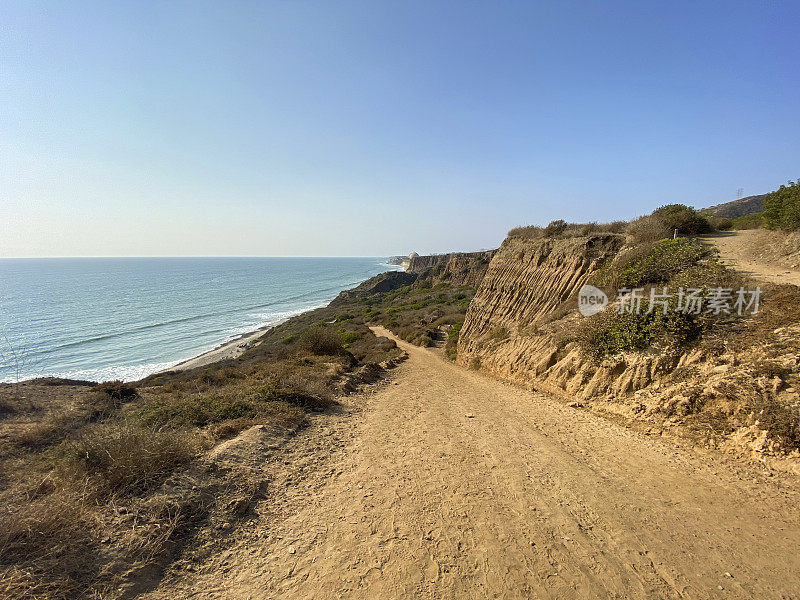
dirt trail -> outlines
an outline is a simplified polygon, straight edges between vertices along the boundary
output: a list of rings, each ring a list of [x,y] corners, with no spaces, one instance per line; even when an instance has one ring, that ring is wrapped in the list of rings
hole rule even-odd
[[[750,259],[754,243],[753,236],[759,234],[758,230],[744,230],[740,231],[722,232],[714,235],[701,238],[704,242],[715,245],[719,248],[721,262],[753,278],[778,284],[790,284],[800,286],[800,270],[787,268],[776,263],[769,263]]]
[[[151,595],[155,598],[304,599],[621,598],[798,598],[800,594],[800,518],[797,482],[786,474],[769,477],[766,468],[744,466],[717,454],[689,451],[664,438],[648,437],[542,395],[517,388],[455,366],[433,352],[397,341],[411,356],[377,392],[354,398],[350,415],[307,436],[345,435],[332,468],[325,464],[295,486],[291,500],[268,515],[248,535],[197,572],[176,578]]]

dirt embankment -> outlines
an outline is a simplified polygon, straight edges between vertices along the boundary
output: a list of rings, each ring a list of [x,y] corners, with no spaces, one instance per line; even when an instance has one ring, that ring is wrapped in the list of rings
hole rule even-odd
[[[581,341],[581,328],[585,324],[577,309],[577,291],[612,260],[637,250],[623,236],[605,235],[526,239],[509,237],[496,253],[471,304],[458,341],[458,363],[522,385],[581,402],[595,410],[642,422],[658,431],[667,428],[717,446],[735,445],[739,449],[765,454],[791,452],[797,442],[797,412],[800,408],[800,395],[795,384],[800,346],[800,324],[790,316],[796,313],[797,290],[789,286],[766,288],[759,316],[713,329],[701,339],[673,347],[655,346],[627,349],[597,358]],[[788,275],[782,274],[777,280],[784,284]]]
[[[800,588],[800,519],[797,512],[798,489],[795,478],[729,460],[718,454],[686,451],[669,439],[642,435],[582,410],[451,364],[432,352],[398,341],[411,357],[378,391],[346,398],[342,415],[321,420],[296,439],[283,476],[271,483],[272,495],[258,510],[258,520],[231,535],[229,548],[186,570],[173,573],[149,598],[290,598],[644,598],[791,598]]]

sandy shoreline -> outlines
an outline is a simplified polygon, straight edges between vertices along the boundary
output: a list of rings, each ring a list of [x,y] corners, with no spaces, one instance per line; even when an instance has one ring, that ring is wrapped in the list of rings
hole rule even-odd
[[[243,334],[240,336],[213,349],[179,363],[160,372],[181,371],[203,366],[220,361],[230,359],[237,358],[247,350],[257,344],[257,340],[274,327],[272,326],[265,326],[253,332]]]
[[[237,358],[250,348],[258,344],[257,340],[270,330],[293,317],[329,305],[326,303],[319,306],[312,307],[270,325],[264,326],[255,331],[243,334],[238,337],[215,348],[188,359],[159,372],[182,371],[207,365],[224,360]]]

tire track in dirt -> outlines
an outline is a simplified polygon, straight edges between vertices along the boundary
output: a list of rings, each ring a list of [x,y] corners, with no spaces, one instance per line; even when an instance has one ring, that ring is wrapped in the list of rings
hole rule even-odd
[[[153,598],[191,597],[244,599],[367,598],[793,598],[800,589],[800,522],[796,481],[787,475],[772,479],[706,452],[689,452],[664,439],[647,437],[549,398],[457,367],[433,352],[395,340],[411,356],[377,392],[350,399],[361,407],[352,419],[339,422],[350,435],[335,469],[322,468],[305,493],[295,494],[278,517],[263,521],[270,533],[248,539],[225,554],[224,569],[206,568],[202,573],[171,581],[153,594]],[[394,337],[377,327],[376,334]]]

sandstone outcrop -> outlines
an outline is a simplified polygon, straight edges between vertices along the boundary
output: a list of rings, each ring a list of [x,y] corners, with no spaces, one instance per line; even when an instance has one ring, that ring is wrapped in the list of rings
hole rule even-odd
[[[416,255],[411,257],[407,271],[430,278],[432,284],[443,282],[447,282],[453,285],[460,285],[476,287],[480,284],[495,252],[494,250],[466,253],[453,253],[423,256]]]
[[[497,250],[468,309],[458,341],[457,361],[464,366],[480,369],[506,380],[559,395],[576,404],[668,426],[683,423],[688,415],[699,416],[693,424],[723,415],[735,435],[724,435],[712,444],[728,443],[724,439],[738,439],[757,452],[778,452],[780,444],[763,432],[785,417],[783,410],[798,410],[800,402],[796,389],[771,372],[796,373],[800,346],[800,325],[770,332],[743,352],[692,346],[667,352],[652,350],[625,352],[600,360],[592,357],[567,333],[576,331],[577,322],[584,318],[577,312],[577,292],[608,259],[612,259],[624,247],[625,237],[615,233],[563,238],[507,238]]]

